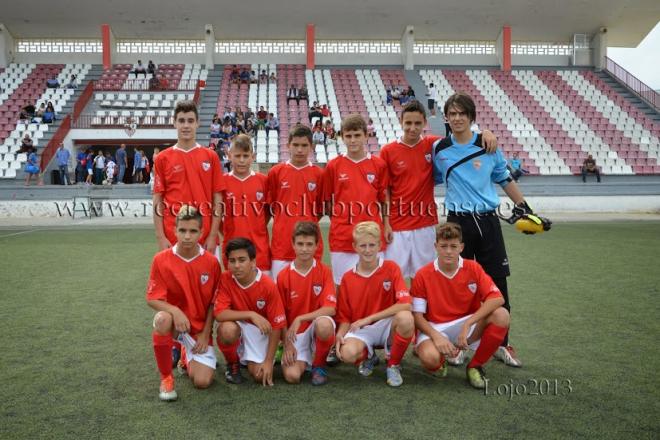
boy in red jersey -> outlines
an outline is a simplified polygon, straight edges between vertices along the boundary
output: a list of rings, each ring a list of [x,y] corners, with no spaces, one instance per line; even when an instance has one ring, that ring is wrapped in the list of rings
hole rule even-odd
[[[316,222],[298,222],[294,230],[292,240],[296,259],[280,272],[277,279],[277,286],[282,298],[289,326],[286,335],[282,366],[284,378],[288,383],[298,383],[308,365],[312,367],[311,385],[324,385],[327,381],[326,358],[335,340],[335,324],[332,318],[335,314],[337,300],[331,270],[314,257],[322,234]]]
[[[432,135],[426,136],[422,134],[427,122],[425,109],[419,101],[412,101],[403,108],[400,118],[403,134],[401,138],[382,146],[379,156],[387,164],[389,179],[389,216],[384,223],[384,235],[387,242],[385,258],[395,261],[400,267],[405,278],[411,278],[423,266],[434,260],[436,255],[433,245],[435,238],[435,226],[438,222],[437,209],[434,197],[433,174],[433,147],[442,137]],[[497,138],[489,130],[484,130],[483,137],[488,153],[496,150]]]
[[[312,164],[308,158],[312,149],[312,132],[308,127],[300,125],[289,131],[288,146],[291,156],[289,161],[275,165],[269,172],[267,177],[268,195],[267,201],[273,216],[273,222],[271,248],[272,262],[271,270],[273,278],[277,279],[278,273],[296,257],[291,242],[291,236],[296,223],[300,221],[312,221],[317,222],[322,215],[323,211],[320,201],[321,179],[323,171],[317,166]],[[320,242],[315,257],[319,260],[322,256],[322,242]]]
[[[375,221],[381,229],[388,215],[387,210],[386,193],[389,183],[386,163],[378,157],[370,155],[365,149],[367,138],[367,124],[362,116],[355,114],[342,119],[341,134],[347,148],[347,155],[341,155],[329,161],[323,175],[323,199],[326,205],[326,212],[330,217],[329,245],[331,252],[331,263],[334,281],[338,286],[344,274],[358,263],[358,256],[353,247],[352,232],[355,224],[364,221]],[[380,251],[385,250],[385,243],[382,239]]]
[[[215,353],[211,341],[213,317],[213,299],[220,277],[221,270],[216,257],[205,251],[198,242],[202,232],[202,216],[195,208],[184,205],[180,209],[176,219],[176,243],[172,248],[161,251],[154,257],[146,294],[147,304],[157,312],[153,320],[154,331],[152,335],[154,353],[161,378],[159,399],[168,401],[177,399],[172,371],[171,351],[174,337],[178,339],[185,348],[188,375],[196,388],[206,388],[212,383],[216,362]]]
[[[222,170],[217,153],[196,143],[196,131],[199,125],[197,107],[193,101],[178,101],[174,111],[174,126],[177,131],[177,144],[158,154],[154,166],[153,206],[154,212],[153,218],[157,242],[160,250],[164,250],[175,243],[174,226],[176,214],[182,204],[194,206],[201,212],[203,220],[203,231],[199,242],[214,255],[217,244],[217,236],[220,224],[222,199],[220,194],[223,190]]]
[[[436,240],[437,260],[421,268],[414,278],[411,290],[413,297],[413,314],[418,331],[417,344],[417,352],[422,365],[430,372],[437,372],[442,376],[446,375],[445,357],[455,356],[458,350],[465,350],[469,348],[476,351],[466,369],[466,375],[470,385],[476,388],[485,388],[485,375],[483,367],[497,350],[508,331],[510,320],[508,311],[503,307],[504,300],[500,291],[493,281],[476,261],[460,257],[463,247],[461,226],[454,223],[447,223],[436,228]]]
[[[223,236],[223,261],[226,268],[229,261],[224,253],[228,241],[236,237],[244,237],[249,239],[255,244],[257,255],[257,267],[266,274],[270,275],[271,264],[267,225],[270,216],[266,199],[266,176],[251,170],[254,154],[251,138],[243,133],[234,138],[229,151],[229,155],[232,166],[232,171],[224,176],[224,216],[222,224]]]
[[[399,268],[394,262],[382,259],[379,255],[381,236],[382,232],[378,223],[369,221],[357,224],[352,233],[354,248],[360,258],[354,268],[343,275],[340,286],[336,319],[339,325],[336,337],[336,348],[338,357],[344,362],[359,365],[358,372],[364,376],[370,376],[379,360],[373,349],[382,346],[390,353],[387,362],[387,384],[391,386],[400,386],[402,382],[400,363],[413,336],[414,330],[414,323],[411,311],[411,298]]]
[[[216,297],[214,312],[215,318],[219,323],[217,331],[217,343],[227,362],[227,369],[225,375],[227,382],[237,384],[243,383],[239,362],[247,364],[248,370],[255,381],[270,386],[274,385],[272,378],[275,352],[286,324],[286,319],[280,295],[274,282],[256,267],[256,250],[254,244],[248,239],[240,237],[231,240],[227,243],[225,252],[228,260],[228,272],[223,273]]]

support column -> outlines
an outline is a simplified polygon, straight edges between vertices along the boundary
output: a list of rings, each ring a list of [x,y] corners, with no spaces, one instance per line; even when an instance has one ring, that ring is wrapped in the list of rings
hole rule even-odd
[[[315,24],[307,24],[306,31],[306,69],[315,69]]]
[[[205,35],[206,57],[206,69],[213,70],[214,66],[215,44],[215,36],[213,26],[210,24],[205,24]]]
[[[405,70],[414,70],[414,44],[415,40],[414,33],[414,26],[407,26],[402,36],[401,41],[401,52],[403,65]]]
[[[111,28],[109,24],[101,24],[102,46],[102,57],[104,71],[112,67],[112,56],[115,50],[115,44],[114,37],[112,33]]]
[[[7,29],[4,24],[0,23],[0,67],[5,68],[13,61],[14,57],[14,50],[15,42],[13,37]]]
[[[606,68],[607,44],[608,39],[607,36],[607,27],[601,27],[597,33],[592,37],[590,47],[591,45],[593,60],[592,58],[593,65],[597,71],[602,70]]]
[[[512,62],[511,61],[511,30],[510,26],[503,26],[502,30],[497,40],[496,47],[498,55],[498,59],[500,63],[501,70],[506,71],[510,71]]]

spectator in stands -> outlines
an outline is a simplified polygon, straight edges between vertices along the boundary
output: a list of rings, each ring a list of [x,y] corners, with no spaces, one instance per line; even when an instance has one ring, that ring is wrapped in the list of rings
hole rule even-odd
[[[132,172],[133,183],[141,183],[142,179],[142,172],[141,168],[142,164],[142,155],[140,149],[136,148],[133,159],[133,174]]]
[[[42,102],[37,110],[36,109],[35,116],[37,118],[43,118],[43,114],[44,114],[46,110],[46,107],[45,103]],[[35,120],[36,119],[33,119],[33,123]]]
[[[369,137],[374,137],[376,136],[374,124],[372,119],[370,117],[368,120],[367,131],[367,133]]]
[[[225,117],[221,128],[220,136],[223,140],[227,140],[231,138],[234,134],[234,128],[232,125],[231,120],[229,117]]]
[[[321,119],[323,116],[321,109],[321,108],[316,100],[310,108],[309,115],[308,113],[309,117],[310,124],[312,124],[313,120],[313,118],[317,118]]]
[[[257,124],[256,124],[258,129],[264,128],[268,117],[268,113],[263,106],[260,106],[260,108],[256,115],[257,119]]]
[[[26,104],[22,109],[19,115],[19,120],[23,123],[28,123],[34,118],[36,110],[34,105],[32,104]]]
[[[148,184],[150,175],[151,167],[151,165],[149,159],[144,150],[140,150],[142,157],[141,169],[142,175],[142,181],[144,184]]]
[[[324,118],[325,118],[329,117],[330,113],[330,109],[328,108],[327,104],[323,104],[321,108],[321,113]]]
[[[259,76],[259,82],[262,84],[267,84],[268,80],[268,75],[266,71],[267,70],[262,70]]]
[[[60,86],[56,73],[55,75],[54,73],[53,77],[47,80],[46,83],[47,88],[59,88]]]
[[[596,175],[597,181],[599,184],[601,181],[600,170],[596,163],[591,154],[589,154],[587,158],[584,160],[583,165],[581,169],[583,183],[586,183],[586,177],[588,173]]]
[[[86,185],[90,185],[92,184],[94,165],[94,159],[95,157],[92,149],[88,149],[87,151],[86,162],[87,176],[85,181]]]
[[[332,120],[329,119],[325,121],[325,122],[323,130],[325,135],[325,139],[326,143],[330,140],[335,140],[336,138],[336,134]]]
[[[399,96],[399,102],[401,106],[403,106],[407,105],[410,99],[411,99],[409,95],[408,96],[407,91],[402,91]]]
[[[276,84],[277,79],[275,73],[273,72],[272,71],[268,79],[271,85],[272,84]]]
[[[388,88],[386,92],[386,104],[389,105],[393,105],[393,101],[392,90]]]
[[[280,124],[278,118],[273,114],[275,113],[269,113],[268,118],[266,124],[266,132],[268,136],[270,131],[271,130],[275,130],[279,137],[280,128]]]
[[[238,105],[234,110],[235,118],[237,121],[239,117],[244,120],[245,118],[244,112],[242,110]]]
[[[28,151],[28,156],[24,171],[26,175],[25,182],[25,186],[29,186],[33,176],[37,182],[40,171],[36,151],[34,147],[30,147]]]
[[[34,145],[29,133],[25,131],[24,137],[21,142],[21,146],[19,152],[20,153],[28,153],[33,146]]]
[[[70,78],[69,82],[66,86],[66,88],[71,89],[78,89],[77,76],[78,75],[72,74]]]
[[[309,97],[308,95],[308,91],[305,85],[302,85],[298,90],[299,99],[302,100],[308,101]]]
[[[523,164],[521,159],[519,157],[519,152],[514,152],[513,158],[508,161],[508,167],[510,172],[513,179],[517,182],[523,174],[527,174],[530,172],[523,168]]]
[[[116,163],[112,158],[109,153],[106,156],[106,165],[104,179],[102,183],[106,185],[113,185],[116,171]]]
[[[436,109],[438,101],[438,91],[434,83],[430,83],[428,89],[428,93],[425,95],[428,96],[428,108],[431,113],[431,118],[436,118]]]
[[[48,102],[48,104],[44,113],[43,113],[41,122],[45,124],[48,124],[54,122],[56,118],[56,115],[52,102]]]
[[[401,95],[401,91],[399,87],[395,85],[391,91],[391,95],[394,100],[399,100],[399,99]]]
[[[116,156],[118,168],[117,184],[124,184],[124,180],[125,172],[127,168],[128,164],[127,159],[126,145],[122,143],[117,151]]]
[[[235,84],[239,84],[240,82],[240,73],[237,65],[233,65],[230,75],[230,81]]]
[[[295,100],[299,105],[300,99],[300,98],[298,90],[295,86],[294,84],[291,84],[289,89],[287,93],[287,103],[291,100]]]
[[[235,128],[237,133],[244,133],[245,131],[245,121],[244,116],[242,112],[238,112],[236,119]]]
[[[60,182],[61,185],[71,185],[71,184],[68,172],[68,168],[70,157],[70,153],[68,149],[65,149],[63,143],[60,143],[59,147],[56,152],[56,157],[58,168],[59,168]]]
[[[254,137],[256,134],[256,128],[254,123],[252,119],[247,119],[245,122],[245,126],[244,130],[245,134],[250,135],[248,136]]]
[[[155,76],[156,75],[157,67],[153,62],[154,61],[150,60],[148,62],[147,69],[147,73],[152,74],[150,75]]]
[[[253,70],[251,71],[250,72],[250,83],[252,84],[256,84],[258,81],[258,79],[255,71]]]
[[[476,121],[473,121],[470,127],[470,130],[474,133],[480,134],[481,132],[480,128]]]
[[[235,123],[234,122],[236,118],[236,113],[233,111],[232,111],[231,107],[227,106],[225,107],[225,111],[223,115],[223,120],[229,118],[231,123]]]
[[[248,69],[247,68],[243,68],[240,73],[239,78],[240,78],[240,82],[244,84],[248,84],[250,81],[250,73]]]
[[[94,185],[98,185],[102,184],[104,173],[106,161],[104,153],[102,150],[98,150],[97,154],[94,158]]]
[[[216,115],[214,115],[213,119],[210,125],[210,138],[212,139],[216,139],[221,137],[221,125],[219,120],[216,113]]]
[[[136,64],[133,67],[132,73],[134,73],[136,79],[138,76],[138,74],[142,74],[146,79],[147,72],[147,68],[143,65],[141,60],[138,60]]]
[[[312,130],[313,134],[312,139],[314,145],[325,144],[325,133],[324,133],[322,124],[321,119],[320,119],[315,122]]]
[[[77,153],[76,158],[75,179],[76,183],[80,183],[84,182],[87,174],[86,171],[86,158],[87,154],[82,150]]]
[[[408,96],[409,100],[416,98],[415,92],[411,86],[408,86],[408,88],[405,93]]]

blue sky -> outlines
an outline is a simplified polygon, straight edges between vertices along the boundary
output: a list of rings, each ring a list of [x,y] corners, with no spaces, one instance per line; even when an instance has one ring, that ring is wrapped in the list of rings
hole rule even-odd
[[[651,32],[640,43],[637,48],[616,48],[612,47],[608,48],[608,56],[649,86],[656,90],[660,90],[660,22],[658,22]]]

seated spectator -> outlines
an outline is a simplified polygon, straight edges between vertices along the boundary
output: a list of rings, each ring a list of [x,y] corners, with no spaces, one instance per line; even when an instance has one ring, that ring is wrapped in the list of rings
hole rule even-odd
[[[392,88],[391,93],[392,98],[398,101],[401,95],[401,91],[398,86],[396,86]]]
[[[523,164],[521,159],[519,159],[519,153],[515,152],[512,159],[509,160],[508,167],[510,172],[513,179],[517,182],[523,174],[527,174],[530,172],[523,168]]]
[[[243,112],[240,107],[237,106],[234,111],[236,121],[237,119],[237,122],[239,118],[244,120],[245,118],[245,116]]]
[[[26,172],[25,185],[29,186],[33,176],[37,182],[40,171],[38,160],[36,153],[36,149],[34,147],[30,147],[28,151],[28,156],[24,171]]]
[[[302,100],[308,101],[309,98],[307,89],[305,85],[302,85],[298,90],[299,99]]]
[[[256,122],[256,118],[254,112],[250,109],[248,108],[247,112],[245,113],[245,117],[246,123],[249,119],[250,120],[254,123]]]
[[[277,79],[275,73],[273,72],[272,71],[268,79],[271,84],[276,84]]]
[[[223,122],[220,133],[220,138],[225,139],[225,140],[230,138],[235,134],[234,132],[234,128],[232,124],[231,120],[229,117],[225,117],[223,121]]]
[[[298,90],[295,86],[294,84],[291,84],[289,89],[287,93],[287,103],[291,100],[295,100],[299,105],[300,99],[300,98]]]
[[[47,84],[47,88],[59,88],[60,86],[59,82],[57,78],[57,75],[53,75],[53,77],[52,78],[47,80],[46,82]]]
[[[34,118],[36,111],[35,106],[31,104],[26,104],[28,105],[24,106],[18,119],[30,121]]]
[[[325,132],[324,134],[322,123],[320,119],[315,122],[315,123],[312,130],[313,134],[312,138],[313,142],[314,145],[325,144]]]
[[[268,117],[268,113],[264,108],[263,106],[260,106],[260,108],[256,115],[257,119],[257,127],[260,128],[264,128]]]
[[[54,122],[56,118],[56,114],[53,106],[51,102],[49,102],[44,113],[43,113],[41,122],[45,124],[53,123]]]
[[[136,79],[138,76],[138,74],[142,74],[146,79],[147,70],[146,66],[143,65],[141,60],[138,60],[136,64],[133,67],[132,73],[134,73]]]
[[[479,125],[478,125],[475,120],[471,125],[470,128],[470,130],[474,133],[480,134],[481,132]]]
[[[388,105],[392,105],[393,103],[393,101],[392,90],[388,88],[386,92],[386,104]]]
[[[409,101],[410,97],[404,92],[402,92],[399,97],[399,102],[401,106],[405,106]]]
[[[19,152],[20,153],[25,153],[29,152],[31,148],[33,148],[34,145],[29,133],[25,132],[24,137],[21,142],[21,146]]]
[[[220,122],[217,116],[218,115],[215,115],[212,120],[210,127],[210,138],[215,139],[220,138],[221,126]]]
[[[225,118],[229,118],[232,123],[235,121],[236,115],[231,109],[231,107],[227,106],[226,108],[225,106],[225,111],[222,118],[224,122]]]
[[[256,73],[253,69],[251,72],[250,70],[250,83],[252,84],[256,84],[258,80],[257,77]]]
[[[367,135],[370,137],[374,137],[376,136],[374,124],[372,119],[370,118],[369,117],[367,128]]]
[[[326,120],[324,126],[323,130],[325,134],[325,139],[327,143],[328,141],[329,140],[334,140],[336,139],[336,135],[333,123],[331,120]]]
[[[244,133],[252,137],[256,136],[256,130],[255,125],[252,119],[247,119],[245,122]]]
[[[247,68],[243,68],[240,73],[240,82],[244,84],[248,84],[250,81],[250,73]]]
[[[323,104],[322,108],[321,109],[321,113],[323,117],[329,117],[330,113],[330,109],[328,108],[327,104]]]
[[[240,80],[240,73],[238,68],[237,65],[233,65],[230,75],[230,81],[235,84],[239,84]]]
[[[71,89],[78,89],[77,76],[78,75],[72,74],[70,78],[69,82],[66,86],[66,88]]]
[[[583,165],[581,169],[583,183],[586,183],[586,177],[588,173],[596,175],[597,181],[599,184],[601,181],[600,171],[596,163],[591,154],[589,154],[587,158],[584,160]]]
[[[310,125],[312,122],[314,117],[315,118],[322,118],[323,116],[321,109],[321,108],[316,100],[310,109],[309,114],[308,113],[309,117]]]
[[[275,117],[273,113],[269,113],[268,118],[266,124],[266,129],[267,135],[269,135],[269,131],[272,130],[278,131],[277,132],[279,136],[280,126],[280,125],[279,121],[277,117]]]
[[[262,84],[266,84],[268,81],[268,76],[266,70],[262,70],[259,76],[259,82]]]
[[[42,118],[44,113],[46,110],[46,105],[45,103],[41,103],[38,109],[36,110],[35,115],[36,117],[41,118]]]
[[[149,60],[147,68],[147,73],[152,74],[150,75],[154,76],[156,75],[157,67],[153,62],[152,60]]]
[[[410,85],[406,91],[406,95],[410,98],[415,98],[415,93],[411,86]]]

